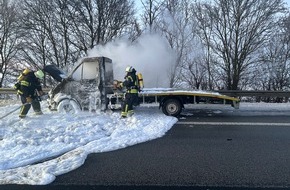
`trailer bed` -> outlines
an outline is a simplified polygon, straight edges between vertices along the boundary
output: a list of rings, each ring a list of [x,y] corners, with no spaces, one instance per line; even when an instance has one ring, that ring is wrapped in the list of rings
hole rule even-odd
[[[152,104],[154,103],[159,105],[165,115],[178,116],[181,112],[185,104],[227,104],[237,109],[239,108],[239,104],[240,100],[236,97],[232,97],[215,92],[195,90],[192,91],[188,90],[183,90],[168,88],[144,88],[139,94],[139,104]],[[125,92],[115,92],[114,94],[108,95],[109,101],[109,109],[117,109],[121,107],[122,98]]]

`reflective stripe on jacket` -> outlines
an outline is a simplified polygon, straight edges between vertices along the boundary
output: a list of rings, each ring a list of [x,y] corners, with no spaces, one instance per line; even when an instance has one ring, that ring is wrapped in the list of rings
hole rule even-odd
[[[137,77],[134,73],[130,73],[125,77],[125,81],[121,84],[126,87],[126,92],[129,93],[138,93],[139,89],[137,78]]]
[[[138,89],[131,89],[126,91],[129,93],[138,93]]]
[[[26,81],[22,80],[21,82],[20,80],[20,85],[28,87],[30,86],[30,83]]]

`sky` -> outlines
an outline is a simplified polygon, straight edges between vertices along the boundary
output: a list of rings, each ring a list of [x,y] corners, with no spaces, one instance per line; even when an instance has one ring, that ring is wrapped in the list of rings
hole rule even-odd
[[[34,115],[32,108],[25,119],[18,119],[18,110],[9,115],[0,121],[0,184],[19,184],[42,185],[48,184],[54,181],[57,176],[74,170],[83,164],[88,154],[105,152],[117,150],[148,141],[163,137],[172,127],[178,121],[176,117],[165,116],[158,107],[150,106],[140,106],[135,109],[135,113],[132,117],[125,119],[120,119],[120,111],[96,112],[79,112],[75,114],[66,114],[55,112],[51,112],[47,107],[46,102],[42,102],[42,109],[45,115]],[[290,111],[290,104],[241,103],[239,110],[246,114],[248,110],[266,110],[275,112],[278,110],[282,112],[286,110]],[[0,100],[0,117],[4,116],[8,112],[20,106],[17,102],[9,103]],[[234,112],[236,110],[228,105],[215,105],[215,114],[223,113],[225,110]],[[213,108],[211,104],[201,109]],[[208,112],[208,117],[213,116],[212,112]],[[183,115],[192,115],[189,111]],[[185,116],[178,119],[184,120]]]

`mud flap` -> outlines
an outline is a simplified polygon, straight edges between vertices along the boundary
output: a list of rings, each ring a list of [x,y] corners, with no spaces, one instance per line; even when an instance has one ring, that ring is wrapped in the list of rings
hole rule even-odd
[[[56,81],[61,82],[63,79],[67,77],[67,75],[55,65],[46,65],[43,69],[44,71],[53,77]]]

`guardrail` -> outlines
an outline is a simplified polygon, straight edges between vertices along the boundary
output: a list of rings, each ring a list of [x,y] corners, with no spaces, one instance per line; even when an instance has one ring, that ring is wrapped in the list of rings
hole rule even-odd
[[[0,88],[0,94],[17,94],[17,90],[16,90],[12,88]],[[44,88],[43,91],[45,92],[47,92],[51,89],[47,88]]]
[[[218,91],[213,91],[218,93],[234,97],[277,97],[286,98],[290,98],[290,91],[271,91],[253,90],[248,91],[238,90],[222,90]],[[18,92],[12,88],[0,88],[0,94],[15,94]],[[47,92],[51,89],[47,88],[44,88],[43,91],[45,92]]]
[[[241,90],[222,90],[218,91],[215,91],[222,94],[235,97],[274,97],[289,98],[290,96],[290,91],[272,91],[254,90],[245,91]]]

